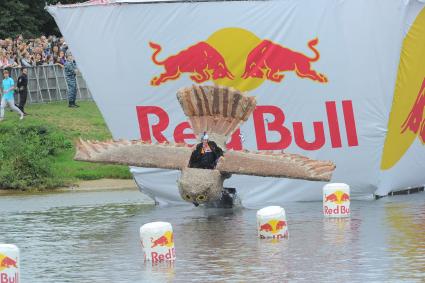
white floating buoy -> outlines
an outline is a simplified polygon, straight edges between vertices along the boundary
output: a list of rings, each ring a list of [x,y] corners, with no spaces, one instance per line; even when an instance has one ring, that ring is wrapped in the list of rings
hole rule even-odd
[[[145,261],[151,261],[154,263],[165,261],[172,261],[176,259],[174,244],[173,232],[171,224],[167,222],[152,222],[143,225],[140,229],[140,236],[142,247],[143,248]]]
[[[285,211],[282,207],[278,206],[270,206],[261,209],[257,211],[257,223],[258,235],[261,239],[270,238],[288,238],[288,232],[286,216]]]
[[[19,249],[17,246],[10,244],[0,244],[0,282],[10,282],[19,283]]]
[[[323,186],[323,211],[325,217],[350,217],[350,188],[347,184],[341,183],[331,183]]]

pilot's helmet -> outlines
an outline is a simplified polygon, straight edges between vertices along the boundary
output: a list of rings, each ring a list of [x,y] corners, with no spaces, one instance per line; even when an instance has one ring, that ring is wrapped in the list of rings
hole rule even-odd
[[[203,133],[205,134],[203,135],[201,141],[208,141],[209,139],[209,137],[207,133]]]

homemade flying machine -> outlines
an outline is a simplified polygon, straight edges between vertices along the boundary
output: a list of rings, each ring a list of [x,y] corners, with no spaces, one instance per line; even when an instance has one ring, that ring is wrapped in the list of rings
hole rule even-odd
[[[329,181],[335,168],[334,162],[313,160],[301,155],[278,152],[225,151],[227,140],[250,116],[256,105],[255,97],[246,94],[234,89],[220,86],[193,86],[178,90],[177,98],[185,114],[188,118],[195,134],[200,138],[206,131],[209,135],[211,141],[215,141],[225,152],[224,157],[219,159],[215,169],[208,169],[188,168],[188,163],[194,148],[185,144],[153,144],[148,142],[123,140],[117,141],[88,141],[78,140],[75,160],[126,165],[141,167],[181,170],[181,174],[178,184],[180,194],[183,199],[196,205],[220,201],[223,197],[228,196],[229,191],[223,190],[224,180],[234,174],[253,175],[257,176],[301,179],[313,181]]]

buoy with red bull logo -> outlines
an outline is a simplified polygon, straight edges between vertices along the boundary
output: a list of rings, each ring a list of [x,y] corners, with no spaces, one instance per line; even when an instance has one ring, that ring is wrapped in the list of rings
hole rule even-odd
[[[0,244],[0,283],[19,283],[19,248],[12,244]]]
[[[140,229],[140,234],[141,244],[143,249],[145,261],[152,261],[152,263],[156,263],[164,261],[172,261],[176,259],[172,226],[169,222],[152,222],[143,225]]]
[[[350,217],[350,188],[347,184],[341,183],[331,183],[327,184],[323,187],[323,211],[325,217],[337,217],[335,218],[344,217]]]
[[[273,238],[288,238],[288,229],[285,210],[279,206],[270,206],[261,209],[257,211],[257,221],[258,235],[260,239]]]

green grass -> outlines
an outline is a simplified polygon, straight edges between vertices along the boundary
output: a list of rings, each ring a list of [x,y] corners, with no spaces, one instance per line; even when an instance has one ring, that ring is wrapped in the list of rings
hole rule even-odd
[[[104,178],[109,178],[128,179],[132,178],[127,166],[123,166],[99,164],[74,161],[73,157],[75,153],[75,142],[78,138],[100,140],[104,140],[111,139],[112,137],[95,103],[93,102],[79,101],[80,108],[68,108],[66,102],[59,102],[44,104],[27,105],[25,109],[28,114],[24,120],[20,121],[17,114],[10,112],[6,108],[5,120],[0,123],[0,127],[5,126],[9,126],[20,123],[25,124],[30,124],[35,122],[54,127],[70,143],[69,147],[61,151],[51,158],[53,172],[56,177],[62,180],[63,184],[71,184],[81,180],[92,180]]]

